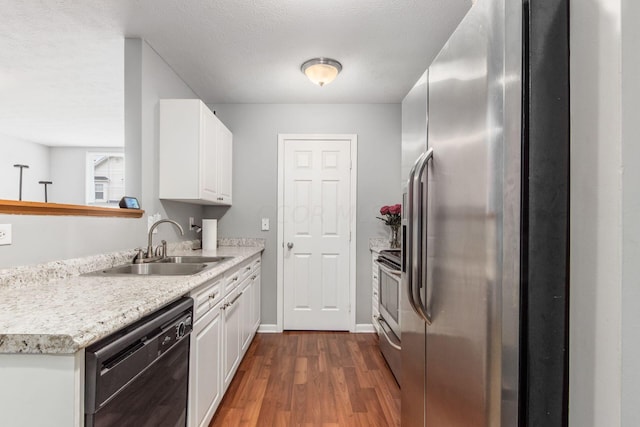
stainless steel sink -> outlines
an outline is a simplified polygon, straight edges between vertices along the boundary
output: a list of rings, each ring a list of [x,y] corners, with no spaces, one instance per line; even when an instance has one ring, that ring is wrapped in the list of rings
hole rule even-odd
[[[225,261],[232,258],[230,257],[208,256],[168,256],[155,262],[158,263],[182,264],[186,263],[217,263]]]
[[[192,275],[200,272],[232,258],[233,257],[203,256],[169,256],[149,263],[137,264],[125,264],[89,273],[86,275],[165,275],[169,276],[178,275]]]
[[[211,266],[203,263],[193,263],[189,264],[185,263],[157,263],[135,264],[126,264],[90,273],[92,275],[165,275],[169,276],[176,275],[190,275],[198,273]]]

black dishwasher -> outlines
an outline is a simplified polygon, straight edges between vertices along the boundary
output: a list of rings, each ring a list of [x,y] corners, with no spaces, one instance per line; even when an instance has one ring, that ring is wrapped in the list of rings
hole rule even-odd
[[[120,426],[185,426],[188,394],[189,338],[192,328],[193,299],[183,298],[88,347],[85,353],[85,427]]]

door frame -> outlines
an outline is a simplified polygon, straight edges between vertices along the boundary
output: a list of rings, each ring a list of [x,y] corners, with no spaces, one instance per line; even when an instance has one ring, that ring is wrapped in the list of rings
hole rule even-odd
[[[284,306],[284,212],[283,208],[284,188],[284,144],[285,140],[328,141],[349,141],[351,162],[350,177],[350,221],[349,268],[349,309],[350,319],[349,332],[355,332],[356,326],[356,249],[357,183],[357,134],[278,134],[278,183],[277,206],[277,320],[276,328],[278,332],[283,332]]]

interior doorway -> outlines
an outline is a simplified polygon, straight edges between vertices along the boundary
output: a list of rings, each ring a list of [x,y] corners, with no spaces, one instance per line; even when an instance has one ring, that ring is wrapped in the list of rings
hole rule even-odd
[[[278,330],[355,330],[355,264],[357,135],[293,135],[279,135],[278,150]]]

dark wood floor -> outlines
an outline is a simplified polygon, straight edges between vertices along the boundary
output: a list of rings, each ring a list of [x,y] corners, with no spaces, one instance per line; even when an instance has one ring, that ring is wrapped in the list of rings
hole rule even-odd
[[[377,336],[373,334],[354,334],[338,332],[286,332],[282,334],[257,334],[209,427],[230,426],[341,426],[400,426],[400,390],[377,347]]]

